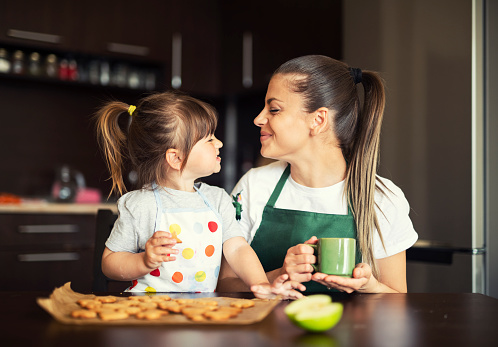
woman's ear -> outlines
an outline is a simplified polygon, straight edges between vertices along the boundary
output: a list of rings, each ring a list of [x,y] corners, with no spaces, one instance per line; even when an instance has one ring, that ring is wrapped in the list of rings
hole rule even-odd
[[[321,107],[315,111],[310,115],[312,115],[311,120],[310,135],[315,136],[323,132],[329,128],[329,118],[330,114],[329,109],[325,107]]]
[[[176,149],[168,149],[166,152],[165,157],[166,161],[170,167],[176,170],[180,171],[182,163],[182,160],[180,156],[180,152]]]

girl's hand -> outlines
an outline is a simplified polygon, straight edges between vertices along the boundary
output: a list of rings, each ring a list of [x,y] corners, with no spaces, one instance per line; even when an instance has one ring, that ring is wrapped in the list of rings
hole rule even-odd
[[[256,297],[264,299],[272,299],[278,297],[285,300],[290,299],[300,299],[304,295],[296,290],[304,291],[306,289],[305,286],[298,282],[288,280],[289,276],[285,274],[276,278],[272,284],[267,283],[256,285],[251,286],[251,290]]]
[[[146,267],[151,269],[155,269],[159,267],[162,262],[173,261],[177,258],[170,254],[178,254],[178,250],[173,248],[177,242],[172,236],[169,232],[161,231],[156,231],[150,239],[146,243],[145,247],[144,262]]]
[[[365,293],[371,293],[378,292],[379,283],[372,273],[371,267],[365,263],[358,263],[353,271],[353,277],[349,278],[321,273],[314,273],[311,279],[326,286],[330,289],[334,288],[335,289],[349,293],[355,291]]]
[[[316,244],[318,240],[317,236],[313,236],[303,244],[299,244],[288,249],[283,265],[281,269],[281,274],[288,274],[291,281],[304,282],[310,281],[312,278],[312,273],[314,270],[311,264],[316,263],[316,258],[313,254],[314,251],[312,247],[307,246],[306,244]]]

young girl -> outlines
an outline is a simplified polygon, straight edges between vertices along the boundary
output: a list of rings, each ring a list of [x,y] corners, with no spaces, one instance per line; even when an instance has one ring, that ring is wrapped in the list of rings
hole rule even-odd
[[[302,295],[293,289],[303,289],[298,282],[287,281],[288,275],[278,277],[271,286],[255,253],[245,240],[234,218],[235,213],[230,197],[220,188],[201,183],[194,183],[197,179],[219,172],[221,168],[219,153],[222,143],[214,135],[217,124],[216,111],[209,105],[186,95],[166,91],[146,97],[136,107],[120,102],[110,102],[97,113],[97,129],[99,141],[104,152],[113,183],[112,190],[121,194],[126,191],[122,176],[125,160],[129,160],[131,167],[137,172],[139,189],[123,195],[118,202],[118,218],[107,241],[102,260],[102,271],[110,278],[123,281],[131,280],[132,284],[126,291],[151,292],[211,292],[216,289],[222,254],[237,274],[258,297],[270,297],[279,294],[287,298],[296,298]],[[118,121],[122,114],[132,116],[127,132],[122,130]]]

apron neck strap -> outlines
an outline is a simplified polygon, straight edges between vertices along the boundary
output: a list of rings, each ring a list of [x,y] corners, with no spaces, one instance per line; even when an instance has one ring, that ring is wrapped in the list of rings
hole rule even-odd
[[[287,179],[290,174],[290,165],[288,165],[282,174],[270,198],[267,203],[267,206],[274,207],[275,204],[284,186]]]

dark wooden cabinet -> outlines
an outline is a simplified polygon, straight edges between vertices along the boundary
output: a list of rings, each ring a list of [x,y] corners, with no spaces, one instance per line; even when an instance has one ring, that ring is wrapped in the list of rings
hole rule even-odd
[[[167,64],[171,58],[171,45],[172,23],[170,19],[172,15],[171,1],[143,0],[139,2],[133,1],[111,0],[101,1],[92,0],[79,3],[84,13],[85,19],[84,34],[81,41],[85,51],[94,54],[126,59],[131,58],[146,61],[152,61]]]
[[[50,49],[81,54],[90,54],[121,58],[130,58],[145,61],[164,62],[171,58],[171,23],[168,19],[168,15],[172,12],[170,8],[171,1],[142,0],[139,5],[136,1],[107,0],[103,1],[91,0],[82,2],[78,1],[52,0],[40,1],[19,0],[10,2],[8,6],[0,12],[0,40],[5,43],[16,45],[25,45],[35,48]]]
[[[222,94],[221,75],[220,71],[222,53],[220,28],[224,19],[221,16],[219,1],[174,1],[174,11],[173,16],[169,16],[172,21],[172,38],[176,43],[172,45],[172,55],[173,61],[165,69],[171,71],[174,79],[179,74],[181,78],[181,85],[179,89],[191,94],[201,96],[218,96]],[[170,85],[178,87],[173,80]]]
[[[81,48],[81,38],[84,34],[85,18],[85,14],[80,7],[80,2],[73,1],[57,0],[31,1],[27,0],[18,0],[3,4],[0,13],[0,41],[12,44],[28,44],[35,48],[77,50]]]
[[[0,290],[51,290],[68,282],[72,282],[72,287],[81,290],[90,290],[93,277],[93,253],[95,238],[95,214],[51,214],[39,213],[17,214],[1,213],[0,218],[0,236],[2,240],[0,247],[0,262],[4,265],[0,266],[0,276],[2,280],[0,284]]]
[[[297,0],[285,1],[260,1],[240,3],[231,1],[222,1],[222,46],[223,50],[221,74],[223,78],[222,83],[226,92],[265,91],[272,74],[277,67],[286,61],[299,56],[313,54],[326,55],[336,59],[342,59],[342,6],[340,0],[320,0],[308,2]]]

